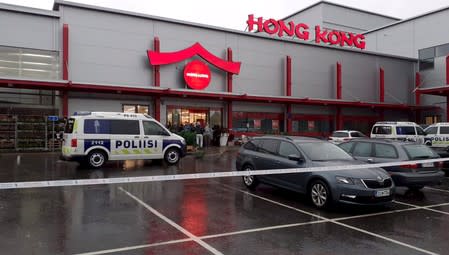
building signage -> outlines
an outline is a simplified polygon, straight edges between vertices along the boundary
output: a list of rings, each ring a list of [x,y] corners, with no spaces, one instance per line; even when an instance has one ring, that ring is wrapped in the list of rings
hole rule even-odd
[[[197,56],[208,62],[210,64],[230,74],[239,74],[241,63],[239,62],[235,62],[222,59],[206,50],[200,43],[195,43],[194,45],[182,50],[174,52],[167,52],[147,51],[150,64],[155,66],[166,65],[183,61],[192,57]],[[184,70],[184,78],[187,84],[191,89],[200,90],[205,89],[209,84],[211,80],[211,72],[208,66],[203,62],[198,60],[194,60],[187,64]]]
[[[184,78],[188,86],[193,89],[200,90],[206,88],[209,84],[211,80],[211,74],[210,70],[206,64],[198,60],[194,60],[186,65],[184,71]]]
[[[282,20],[269,19],[264,21],[263,17],[259,17],[256,21],[253,14],[249,14],[247,19],[248,29],[251,33],[254,29],[259,32],[264,32],[270,35],[276,34],[279,38],[285,35],[291,37],[295,37],[301,40],[308,41],[311,39],[309,29],[311,28],[306,24],[302,23],[296,24],[292,21],[287,23]],[[332,45],[338,45],[342,47],[347,46],[355,47],[361,49],[365,49],[366,44],[364,35],[334,30],[323,29],[318,25],[314,27],[315,33],[315,37],[314,39],[315,43],[326,43]]]

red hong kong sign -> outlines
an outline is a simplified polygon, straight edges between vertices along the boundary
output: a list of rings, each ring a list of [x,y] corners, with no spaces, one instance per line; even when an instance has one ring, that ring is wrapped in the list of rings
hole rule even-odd
[[[206,64],[198,60],[193,60],[193,61],[187,64],[184,70],[184,78],[188,86],[193,89],[200,90],[206,88],[209,84],[211,80],[211,74],[210,70]]]
[[[296,24],[292,21],[288,22],[287,24],[282,20],[269,19],[264,21],[262,17],[258,17],[256,21],[253,14],[249,14],[247,22],[249,31],[253,31],[256,24],[258,32],[264,32],[271,35],[276,33],[278,37],[283,37],[284,33],[288,36],[295,36],[299,39],[308,41],[310,36],[309,27],[307,24],[302,23]],[[365,49],[366,44],[364,35],[360,34],[356,34],[334,30],[322,30],[319,26],[315,26],[315,43],[329,43],[330,45],[349,46],[354,46],[360,49]]]

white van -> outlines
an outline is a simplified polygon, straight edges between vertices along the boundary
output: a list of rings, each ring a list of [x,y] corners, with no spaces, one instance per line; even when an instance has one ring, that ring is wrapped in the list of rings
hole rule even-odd
[[[186,146],[185,139],[178,135],[172,133],[152,117],[145,114],[133,114],[113,112],[82,112],[70,117],[67,122],[64,133],[64,142],[62,148],[62,154],[64,159],[78,161],[82,163],[87,163],[90,167],[99,168],[108,160],[149,159],[164,159],[169,164],[176,164],[186,153]]]
[[[442,149],[449,149],[449,122],[442,122],[440,123],[436,123],[429,126],[425,129],[426,134],[425,139],[425,144],[432,147]]]
[[[404,122],[384,121],[380,121],[382,122],[377,122],[373,125],[370,136],[372,138],[395,139],[395,140],[410,141],[415,142],[420,144],[424,144],[424,139],[425,133],[420,126],[413,122]]]

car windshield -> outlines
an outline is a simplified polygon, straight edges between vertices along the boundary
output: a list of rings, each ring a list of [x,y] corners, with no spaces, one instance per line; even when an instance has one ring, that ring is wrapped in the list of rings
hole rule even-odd
[[[420,159],[433,158],[437,158],[438,156],[434,151],[427,146],[425,145],[417,145],[412,144],[408,145],[405,145],[403,146],[410,159]]]
[[[336,131],[332,133],[331,137],[349,137],[348,133],[346,132]]]
[[[323,161],[344,160],[353,160],[353,158],[342,149],[335,145],[327,142],[321,142],[305,143],[297,142],[297,144],[302,150],[306,155],[309,158],[313,161]]]

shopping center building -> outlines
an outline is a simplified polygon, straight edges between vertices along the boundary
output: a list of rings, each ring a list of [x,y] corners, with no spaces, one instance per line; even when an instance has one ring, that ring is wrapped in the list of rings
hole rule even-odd
[[[449,7],[405,20],[322,1],[282,19],[249,14],[247,20],[242,20],[242,27],[247,27],[246,31],[241,31],[64,1],[56,1],[52,11],[0,4],[0,33],[7,36],[0,37],[0,113],[4,122],[13,122],[9,116],[25,116],[68,116],[80,111],[117,111],[149,113],[164,124],[173,128],[185,123],[197,122],[226,128],[235,133],[287,133],[299,135],[325,136],[336,129],[356,129],[368,133],[372,124],[380,120],[408,120],[422,123],[446,120],[446,97],[449,93],[448,63],[449,33],[444,33],[444,24],[449,24]],[[11,127],[0,129],[0,140],[17,139],[17,130],[12,133]]]

